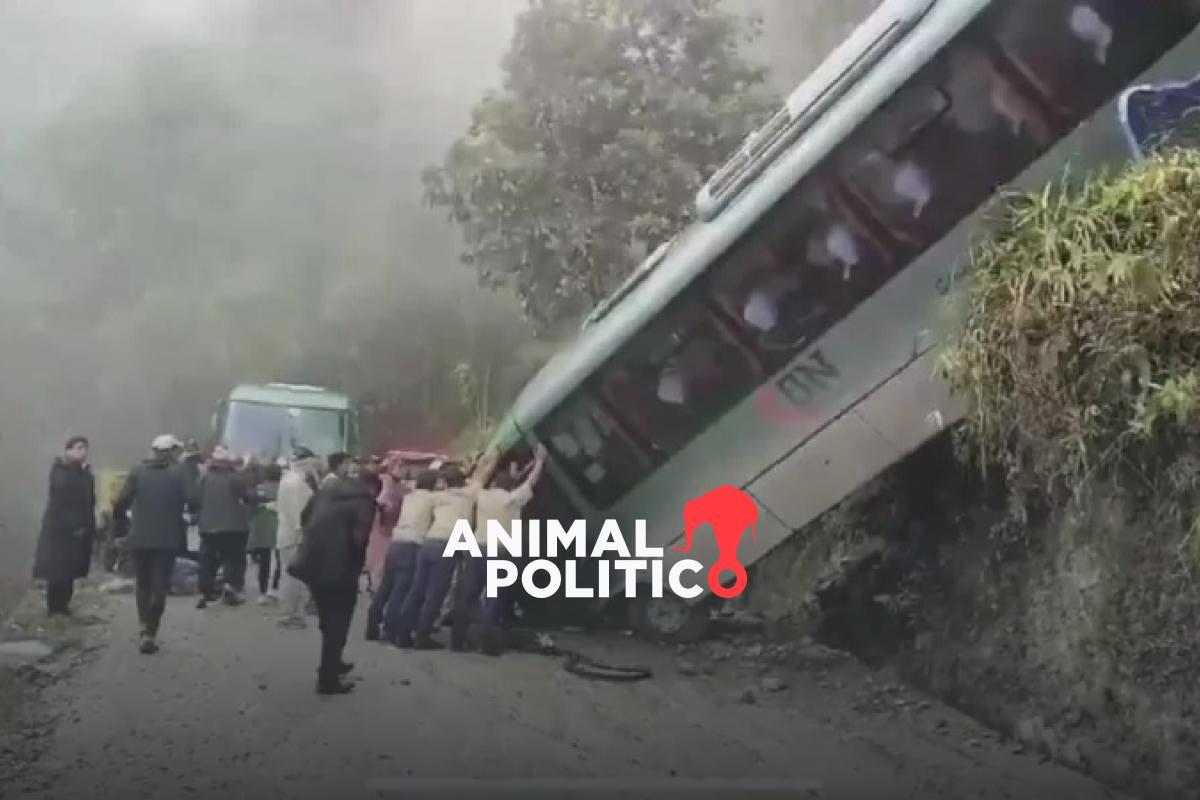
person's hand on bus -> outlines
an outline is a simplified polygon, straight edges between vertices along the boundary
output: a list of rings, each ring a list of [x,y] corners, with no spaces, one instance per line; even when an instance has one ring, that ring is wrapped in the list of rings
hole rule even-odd
[[[544,463],[548,456],[548,448],[542,443],[538,443],[535,448],[534,452],[535,458],[535,462],[540,463]]]

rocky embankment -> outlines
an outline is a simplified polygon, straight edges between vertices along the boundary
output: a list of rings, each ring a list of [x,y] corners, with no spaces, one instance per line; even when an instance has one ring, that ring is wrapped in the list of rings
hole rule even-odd
[[[1200,776],[1200,696],[1194,676],[1200,673],[1200,652],[1193,629],[1200,610],[1194,542],[1188,531],[1155,526],[1134,510],[1137,499],[1097,490],[1075,513],[1042,509],[1024,527],[1011,524],[1002,487],[990,486],[956,461],[946,438],[935,442],[877,480],[756,565],[749,606],[766,620],[770,641],[784,645],[815,640],[848,650],[870,665],[892,669],[905,682],[980,719],[1013,743],[1146,797],[1191,797]]]

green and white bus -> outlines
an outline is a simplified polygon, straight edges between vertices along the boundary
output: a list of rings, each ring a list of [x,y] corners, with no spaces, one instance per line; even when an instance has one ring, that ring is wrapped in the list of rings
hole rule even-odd
[[[530,518],[586,518],[595,531],[601,519],[646,520],[651,544],[669,547],[682,543],[684,503],[724,483],[743,487],[760,505],[756,540],[744,537],[738,555],[749,565],[962,416],[963,410],[934,377],[935,360],[947,330],[943,305],[967,262],[968,244],[983,228],[989,205],[1006,189],[1027,189],[1129,158],[1116,100],[1129,84],[1190,79],[1200,70],[1200,0],[888,0],[852,34],[705,186],[697,198],[697,221],[639,268],[613,298],[596,309],[576,338],[538,373],[517,399],[494,444],[521,461],[537,441],[550,448],[549,477],[528,512]],[[639,605],[639,622],[649,633],[685,638],[699,633],[708,615],[704,604],[656,601]],[[715,537],[699,534],[688,556],[709,564],[715,559]]]
[[[279,383],[262,385],[244,384],[234,388],[228,397],[220,402],[212,417],[213,444],[220,443],[240,454],[253,454],[260,458],[272,460],[288,458],[296,447],[303,446],[322,456],[340,451],[355,452],[358,446],[358,421],[354,405],[345,394],[321,387]]]

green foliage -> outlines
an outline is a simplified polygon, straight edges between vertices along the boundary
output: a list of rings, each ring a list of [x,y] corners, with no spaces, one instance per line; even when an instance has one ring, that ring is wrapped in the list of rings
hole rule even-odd
[[[448,210],[463,231],[466,248],[463,261],[475,267],[482,285],[512,287],[532,321],[546,326],[579,314],[607,295],[647,252],[686,222],[695,191],[775,105],[763,86],[764,72],[743,60],[738,48],[758,35],[753,20],[727,13],[718,0],[533,0],[517,20],[511,49],[504,61],[504,89],[486,95],[475,107],[468,132],[451,147],[442,164],[425,170],[428,202]]]
[[[984,464],[1001,464],[1017,497],[1071,498],[1100,478],[1143,495],[1160,514],[1182,515],[1200,486],[1200,475],[1193,454],[1200,439],[1200,235],[1200,153],[1174,152],[1133,166],[1118,174],[1094,177],[1075,190],[1065,183],[1014,200],[1000,234],[975,251],[966,327],[958,343],[946,353],[941,364],[951,384],[969,400],[970,411],[961,442]]]

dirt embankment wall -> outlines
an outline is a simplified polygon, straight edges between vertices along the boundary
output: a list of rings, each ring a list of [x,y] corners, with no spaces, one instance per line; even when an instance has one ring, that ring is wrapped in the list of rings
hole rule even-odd
[[[785,544],[755,568],[751,604],[771,620],[779,637],[815,634],[828,643],[848,648],[869,663],[894,666],[911,682],[1057,760],[1146,797],[1192,797],[1200,778],[1200,653],[1197,630],[1200,617],[1200,550],[1188,531],[1154,528],[1132,511],[1139,499],[1096,487],[1076,510],[1040,509],[1022,526],[1005,513],[1006,493],[956,461],[946,438],[926,447]]]

